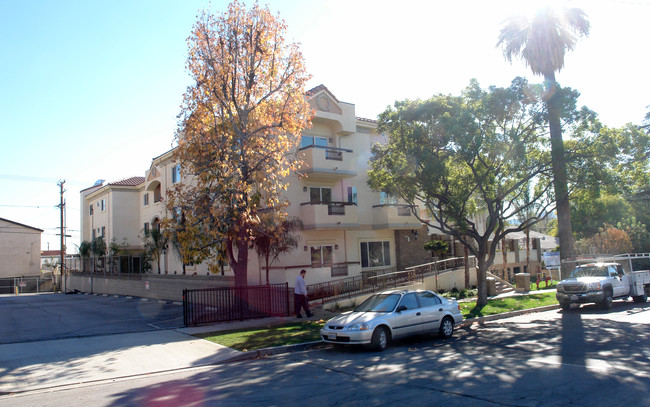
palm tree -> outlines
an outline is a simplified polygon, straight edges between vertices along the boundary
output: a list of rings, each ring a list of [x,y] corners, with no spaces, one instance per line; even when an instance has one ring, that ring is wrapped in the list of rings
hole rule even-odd
[[[295,249],[298,245],[298,240],[293,233],[301,229],[303,225],[300,219],[296,218],[285,219],[278,223],[274,216],[263,218],[258,227],[254,231],[255,238],[252,243],[252,246],[258,254],[259,259],[265,258],[266,274],[266,283],[269,284],[269,270],[270,264],[278,258],[282,254],[289,253]]]
[[[505,58],[511,62],[514,57],[522,58],[535,75],[544,76],[546,102],[550,132],[552,161],[560,243],[561,259],[573,257],[574,250],[568,194],[566,161],[560,121],[561,103],[558,93],[559,88],[555,78],[555,72],[564,68],[564,57],[567,51],[573,50],[579,36],[587,36],[589,32],[589,23],[584,12],[576,8],[566,8],[560,13],[555,12],[551,7],[541,8],[532,19],[521,16],[512,17],[507,20],[499,35],[497,46],[502,46]]]

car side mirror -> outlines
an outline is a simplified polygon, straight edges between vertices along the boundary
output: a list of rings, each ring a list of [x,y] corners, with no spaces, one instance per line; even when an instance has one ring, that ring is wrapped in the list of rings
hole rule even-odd
[[[409,309],[404,305],[399,305],[396,311],[396,312],[400,312]]]

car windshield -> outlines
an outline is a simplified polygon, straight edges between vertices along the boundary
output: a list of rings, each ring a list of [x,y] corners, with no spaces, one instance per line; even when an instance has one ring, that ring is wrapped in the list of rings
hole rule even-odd
[[[354,311],[357,312],[388,312],[392,311],[395,307],[400,298],[400,294],[379,294],[371,296],[367,299],[357,307]]]
[[[575,268],[571,274],[571,277],[608,277],[608,268],[605,266],[583,266]]]

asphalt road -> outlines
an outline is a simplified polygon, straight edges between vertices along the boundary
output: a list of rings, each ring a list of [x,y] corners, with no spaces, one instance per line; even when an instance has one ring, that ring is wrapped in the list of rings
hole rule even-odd
[[[157,300],[114,296],[100,296],[77,294],[72,295],[46,293],[42,294],[0,295],[0,344],[16,343],[134,332],[140,332],[183,327],[182,305]]]
[[[613,310],[605,312],[591,306],[567,313],[555,310],[495,321],[460,330],[450,341],[428,336],[395,343],[393,347],[382,353],[369,352],[360,348],[332,348],[283,354],[249,361],[192,368],[152,375],[146,375],[0,397],[3,407],[33,405],[51,406],[72,405],[117,406],[163,405],[276,406],[351,406],[420,404],[424,405],[473,406],[650,406],[650,335],[650,304],[614,302]]]

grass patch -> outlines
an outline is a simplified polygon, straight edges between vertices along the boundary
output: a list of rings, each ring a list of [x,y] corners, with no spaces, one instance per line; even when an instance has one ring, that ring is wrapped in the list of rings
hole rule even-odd
[[[476,301],[464,302],[459,304],[464,318],[471,318],[497,314],[514,311],[535,308],[548,305],[553,305],[558,303],[553,292],[548,293],[534,294],[519,296],[507,297],[495,299],[489,299],[487,305],[481,308],[476,306]]]
[[[539,286],[540,286],[539,290],[550,289],[555,289],[558,282],[559,281],[552,280],[548,282],[548,286],[544,285],[547,283],[543,282],[540,282]],[[530,285],[530,291],[534,291],[538,290],[537,285],[535,282],[531,282]]]
[[[287,325],[273,326],[242,331],[233,331],[213,332],[194,335],[196,336],[240,351],[248,351],[272,347],[303,343],[321,340],[319,332],[325,321],[306,321],[304,322],[292,323]]]

